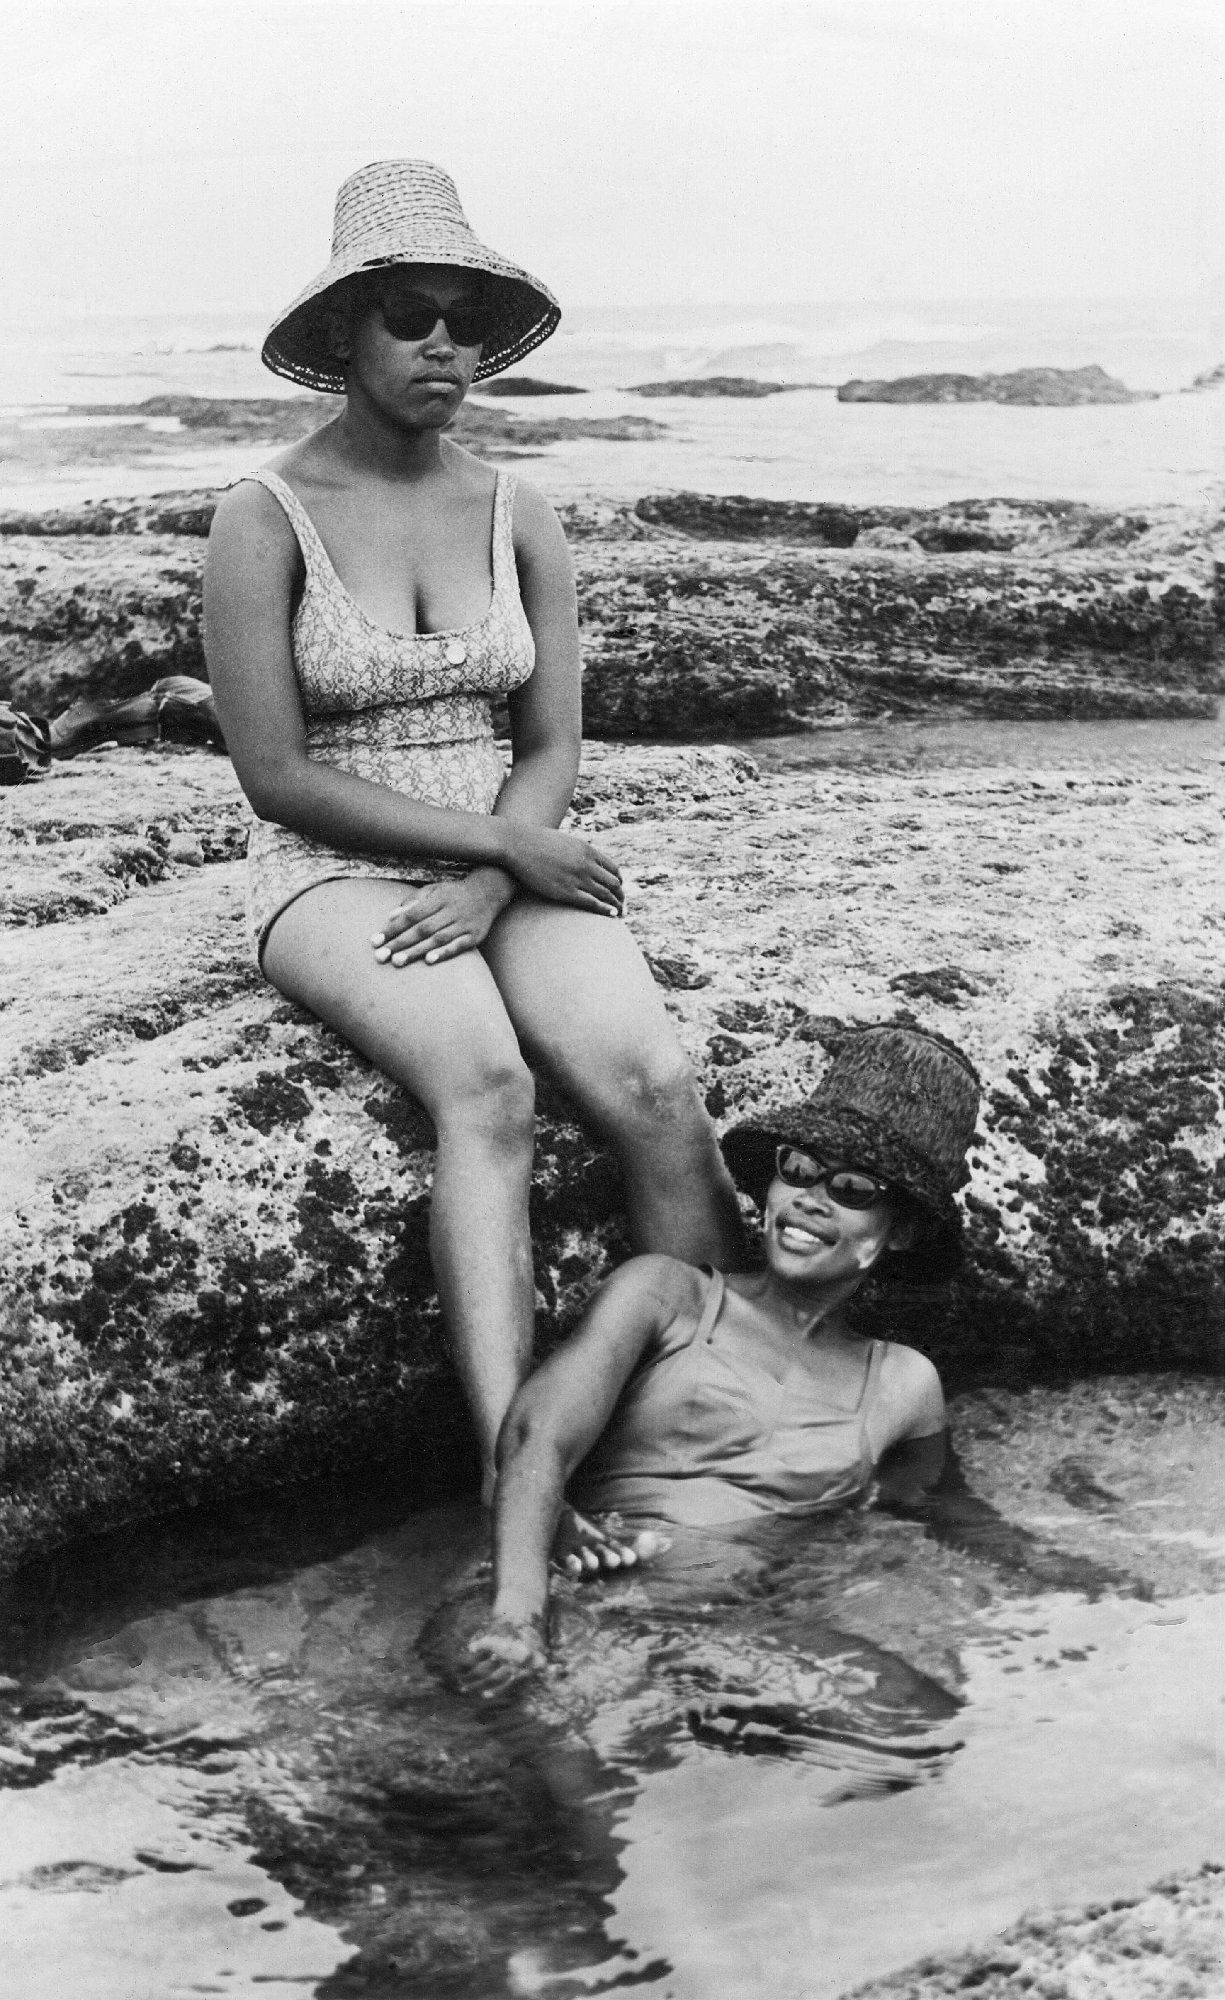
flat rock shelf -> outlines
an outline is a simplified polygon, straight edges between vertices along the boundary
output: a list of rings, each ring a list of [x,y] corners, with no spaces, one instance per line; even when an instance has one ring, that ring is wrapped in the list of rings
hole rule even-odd
[[[258,978],[243,919],[242,806],[228,759],[201,750],[96,751],[1,799],[5,855],[0,1000],[5,1481],[0,1550],[7,1563],[75,1534],[210,1493],[280,1487],[371,1455],[422,1484],[465,1462],[466,1433],[443,1354],[425,1244],[432,1134],[420,1109]],[[981,1066],[987,1091],[969,1206],[970,1269],[951,1291],[871,1302],[864,1323],[928,1348],[955,1388],[1150,1366],[1212,1368],[1219,1349],[1219,1274],[1209,1229],[1220,1194],[1221,994],[1211,886],[1216,860],[1210,775],[1192,762],[900,772],[848,768],[765,776],[737,749],[589,746],[573,823],[598,830],[628,871],[631,917],[721,1123],[763,1110],[814,1083],[845,1036],[867,1021],[914,1018],[955,1036]],[[561,1337],[593,1282],[623,1249],[613,1166],[543,1081],[533,1215],[541,1343]]]

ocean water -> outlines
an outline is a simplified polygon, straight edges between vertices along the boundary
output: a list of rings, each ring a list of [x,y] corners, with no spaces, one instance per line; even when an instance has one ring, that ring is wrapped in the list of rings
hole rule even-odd
[[[592,495],[618,500],[675,488],[789,499],[928,505],[963,497],[1071,498],[1108,506],[1200,504],[1220,497],[1225,463],[1225,391],[1183,394],[1195,375],[1225,358],[1225,318],[1199,303],[1173,300],[1087,304],[1073,301],[1003,305],[956,301],[923,306],[665,307],[574,312],[522,371],[587,389],[583,399],[498,405],[528,416],[647,417],[664,428],[654,439],[612,442],[575,437],[532,451],[525,469],[558,501]],[[89,452],[67,449],[84,407],[133,405],[153,395],[276,396],[296,393],[259,363],[262,317],[211,312],[192,317],[0,320],[0,416],[21,429],[21,451],[0,456],[0,504],[39,505],[216,482],[237,476],[268,456],[267,444],[217,444],[161,418],[153,432],[98,413],[87,427]],[[851,377],[955,369],[977,372],[1029,365],[1077,366],[1096,361],[1134,388],[1160,392],[1153,402],[1071,409],[838,404],[830,386]],[[822,386],[757,400],[637,397],[635,383],[723,374]],[[124,455],[127,435],[141,447]]]

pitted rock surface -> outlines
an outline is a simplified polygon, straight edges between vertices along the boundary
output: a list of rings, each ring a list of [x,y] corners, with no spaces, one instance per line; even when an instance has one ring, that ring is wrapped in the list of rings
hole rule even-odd
[[[228,760],[201,750],[96,752],[0,799],[9,885],[0,990],[6,1463],[5,1558],[196,1495],[275,1486],[368,1457],[422,1480],[467,1465],[468,1438],[443,1354],[425,1247],[432,1136],[419,1108],[258,979],[242,911],[241,806]],[[965,1044],[988,1087],[968,1212],[971,1257],[965,1278],[947,1291],[866,1300],[863,1324],[926,1347],[956,1390],[1142,1367],[1213,1366],[1220,1301],[1210,1228],[1220,1197],[1220,1037],[1212,798],[1205,771],[1186,763],[913,772],[848,768],[760,777],[743,751],[591,746],[574,823],[596,829],[627,870],[632,921],[721,1123],[763,1112],[814,1085],[843,1036],[874,1019],[919,1019]],[[543,1086],[533,1212],[541,1344],[560,1337],[622,1243],[615,1168]],[[198,841],[203,865],[173,859],[173,835]]]

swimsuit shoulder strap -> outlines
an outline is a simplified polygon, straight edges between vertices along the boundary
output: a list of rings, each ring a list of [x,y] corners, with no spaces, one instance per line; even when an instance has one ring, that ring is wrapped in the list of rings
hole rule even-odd
[[[708,1341],[711,1337],[723,1303],[726,1288],[724,1274],[713,1267],[705,1266],[709,1276],[709,1285],[693,1339],[694,1346]]]
[[[294,530],[307,568],[319,570],[326,578],[332,567],[320,537],[303,504],[286,481],[269,468],[264,467],[242,476],[265,487],[280,504]]]
[[[500,468],[495,472],[495,489],[493,513],[492,564],[495,598],[510,586],[517,592],[518,584],[513,541],[513,512],[518,480],[513,472]]]
[[[865,1372],[864,1381],[857,1412],[862,1434],[865,1430],[877,1395],[882,1367],[890,1343],[874,1338],[871,1343],[871,1350]]]

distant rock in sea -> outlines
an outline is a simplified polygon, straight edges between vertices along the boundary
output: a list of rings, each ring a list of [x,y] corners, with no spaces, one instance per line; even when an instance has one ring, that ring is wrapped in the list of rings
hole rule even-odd
[[[211,398],[167,392],[135,403],[68,405],[52,430],[22,422],[20,413],[0,414],[0,461],[40,466],[78,459],[96,468],[107,462],[136,463],[164,449],[167,423],[191,434],[192,444],[286,444],[310,434],[338,412],[338,398],[323,394],[254,398]],[[463,405],[449,427],[449,435],[492,457],[512,458],[576,436],[612,442],[653,440],[667,436],[667,426],[645,416],[624,414],[602,417],[513,414],[477,400]],[[121,418],[123,422],[99,428],[98,418]]]
[[[496,378],[475,384],[474,393],[485,396],[506,397],[564,396],[586,394],[586,390],[576,385],[556,383],[529,376],[503,375]]]
[[[1180,392],[1184,394],[1197,393],[1225,387],[1225,362],[1222,362],[1196,375],[1191,383]]]
[[[791,383],[740,376],[711,376],[639,384],[631,386],[630,393],[653,397],[682,396],[697,398],[712,398],[717,397],[755,399],[804,388],[819,388],[826,385],[814,383]]]
[[[1093,404],[1121,404],[1154,399],[1156,392],[1131,390],[1094,363],[1078,369],[1027,368],[1001,374],[932,373],[882,380],[853,379],[837,387],[839,402],[934,403],[986,402],[1033,406],[1069,406]]]

